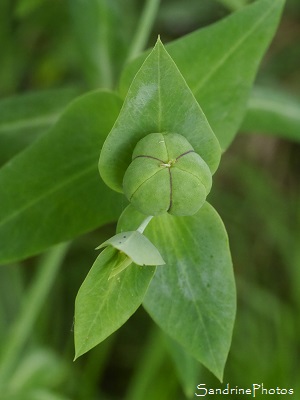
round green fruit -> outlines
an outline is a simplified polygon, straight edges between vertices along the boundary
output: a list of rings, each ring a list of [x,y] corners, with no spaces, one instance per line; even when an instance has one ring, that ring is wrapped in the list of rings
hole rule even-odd
[[[200,155],[196,153],[191,145],[186,138],[176,133],[150,133],[138,142],[133,152],[132,161],[125,173],[123,181],[123,186],[124,192],[129,201],[142,213],[149,215],[158,215],[167,212],[174,215],[183,216],[192,215],[196,213],[204,203],[212,185],[212,177],[210,169]]]

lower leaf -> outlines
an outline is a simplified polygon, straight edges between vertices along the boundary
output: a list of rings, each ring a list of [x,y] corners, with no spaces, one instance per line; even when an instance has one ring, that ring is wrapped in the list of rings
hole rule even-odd
[[[145,235],[150,239],[159,250],[167,265],[158,268],[148,290],[143,303],[146,309],[153,319],[168,335],[179,343],[185,350],[209,369],[221,380],[231,341],[236,309],[236,300],[235,285],[229,246],[226,232],[223,223],[213,207],[206,203],[197,214],[187,217],[175,217],[167,214],[153,218],[145,231]],[[127,207],[119,222],[119,229],[126,225],[127,229],[134,229],[134,225],[138,225],[143,217],[131,207]],[[131,227],[125,223],[130,220]]]
[[[104,340],[125,323],[141,304],[147,289],[155,271],[155,267],[139,267],[133,263],[116,276],[111,276],[112,269],[117,268],[119,263],[124,261],[124,253],[120,253],[118,249],[108,246],[97,258],[85,280],[80,288],[76,298],[75,307],[75,359],[89,350]]]
[[[161,243],[161,251],[166,263],[166,267],[158,269],[148,290],[144,303],[145,308],[162,329],[177,341],[191,354],[222,380],[223,371],[230,347],[236,307],[235,286],[227,236],[223,224],[218,215],[207,202],[197,214],[191,217],[177,218],[161,217],[150,228],[148,234],[154,243]]]

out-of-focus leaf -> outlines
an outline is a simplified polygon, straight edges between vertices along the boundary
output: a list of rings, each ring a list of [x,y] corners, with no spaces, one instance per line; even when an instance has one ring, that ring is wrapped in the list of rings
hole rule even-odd
[[[66,106],[70,101],[74,99],[80,90],[73,88],[64,88],[66,89],[49,90],[10,97],[6,99],[0,100],[0,165],[4,163],[13,156],[20,151],[48,129],[56,122]]]
[[[300,98],[293,97],[292,95],[280,90],[278,90],[260,87],[255,87],[248,102],[248,107],[246,115],[241,128],[242,131],[251,132],[260,132],[278,136],[285,139],[300,141]]]
[[[227,148],[232,141],[242,121],[246,108],[247,99],[261,59],[265,52],[276,30],[285,0],[259,0],[224,19],[212,25],[186,36],[167,45],[166,47],[199,102],[223,149]],[[123,74],[120,85],[120,91],[124,97],[133,78],[146,56],[144,54],[133,62],[129,63]]]
[[[108,92],[96,91],[83,96],[72,102],[56,125],[50,131],[0,169],[0,240],[1,244],[0,253],[0,262],[7,262],[23,258],[41,251],[56,243],[67,240],[116,219],[122,209],[122,199],[106,187],[99,177],[97,166],[99,151],[107,134],[111,128],[119,112],[122,102],[115,94]]]
[[[19,0],[16,5],[15,10],[15,15],[18,17],[25,17],[30,13],[36,9],[38,7],[45,1],[43,0]]]

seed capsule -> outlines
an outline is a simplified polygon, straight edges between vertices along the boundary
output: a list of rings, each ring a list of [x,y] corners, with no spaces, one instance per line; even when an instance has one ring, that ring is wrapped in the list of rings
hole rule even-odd
[[[212,182],[211,171],[203,159],[196,153],[191,145],[186,138],[176,133],[151,133],[138,142],[133,152],[132,161],[125,173],[123,181],[123,186],[124,192],[129,201],[141,212],[147,215],[158,215],[167,212],[174,215],[185,216],[195,214],[203,204],[211,188]]]

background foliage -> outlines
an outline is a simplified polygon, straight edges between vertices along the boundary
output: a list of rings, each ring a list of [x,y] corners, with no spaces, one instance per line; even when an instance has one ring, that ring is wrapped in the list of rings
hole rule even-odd
[[[242,387],[263,382],[265,386],[293,388],[299,393],[299,344],[300,224],[299,192],[300,148],[300,70],[299,66],[300,6],[298,0],[287,0],[280,28],[261,66],[257,80],[240,133],[222,160],[222,166],[217,173],[209,200],[220,213],[229,234],[238,292],[238,312],[232,347],[225,372],[224,381]],[[178,375],[170,356],[174,343],[167,343],[142,308],[117,332],[100,346],[73,363],[73,306],[76,293],[95,257],[93,249],[102,241],[114,234],[115,226],[111,224],[51,250],[43,255],[0,267],[0,383],[4,388],[1,395],[6,400],[113,399],[185,399],[180,383],[185,371],[185,391],[192,394],[194,382],[220,387],[215,378],[203,368],[196,377],[193,366],[181,363],[183,371]],[[63,109],[76,95],[100,86],[115,87],[124,61],[134,55],[140,44],[131,42],[141,17],[143,2],[131,0],[123,1],[90,1],[88,14],[82,13],[82,1],[2,0],[0,6],[0,44],[1,48],[0,81],[1,94],[0,115],[0,162],[6,165],[9,159],[50,127],[58,118]],[[249,2],[238,0],[202,1],[190,0],[188,7],[184,1],[164,0],[160,6],[150,38],[145,39],[145,45],[153,45],[158,34],[167,42],[220,19]],[[120,199],[119,209],[126,208]],[[27,97],[10,97],[19,94]]]

